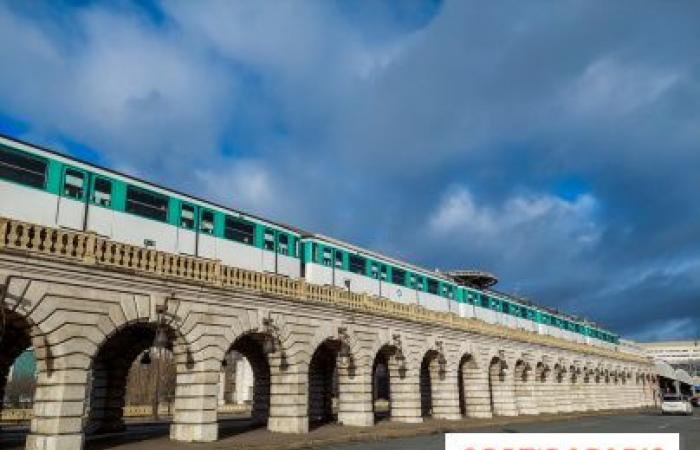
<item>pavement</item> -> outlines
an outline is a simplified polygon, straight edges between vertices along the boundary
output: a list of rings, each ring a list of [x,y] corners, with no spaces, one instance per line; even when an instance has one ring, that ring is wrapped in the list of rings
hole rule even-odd
[[[613,412],[545,415],[525,417],[485,419],[466,419],[459,421],[427,420],[421,424],[405,424],[383,421],[372,428],[346,427],[335,424],[329,424],[314,428],[309,434],[288,434],[270,433],[265,428],[253,425],[246,418],[232,417],[220,420],[220,441],[203,444],[190,444],[171,442],[168,437],[170,424],[163,422],[129,423],[127,432],[109,435],[89,436],[84,450],[117,449],[122,450],[163,450],[168,449],[215,450],[292,450],[314,448],[326,450],[370,450],[374,449],[429,450],[444,450],[444,432],[578,432],[582,433],[625,432],[658,432],[681,433],[681,450],[700,450],[700,409],[696,408],[693,417],[673,416],[662,416],[654,411]],[[0,450],[19,450],[23,448],[26,427],[3,428],[0,437]]]

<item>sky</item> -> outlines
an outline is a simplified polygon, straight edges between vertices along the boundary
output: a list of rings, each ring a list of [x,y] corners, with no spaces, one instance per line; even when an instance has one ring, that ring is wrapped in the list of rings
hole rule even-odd
[[[472,268],[490,271],[500,277],[498,288],[591,319],[635,341],[700,338],[700,1],[549,1],[389,0],[165,1],[7,1],[0,3],[0,132],[269,218],[331,236],[430,268]]]

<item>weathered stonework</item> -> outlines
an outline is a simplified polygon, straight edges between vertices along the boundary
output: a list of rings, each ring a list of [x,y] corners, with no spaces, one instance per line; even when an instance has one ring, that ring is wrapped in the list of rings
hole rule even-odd
[[[218,437],[217,412],[221,366],[228,352],[235,350],[248,358],[254,373],[253,416],[275,432],[307,432],[311,421],[337,420],[345,425],[368,426],[374,424],[374,367],[379,359],[388,367],[391,420],[414,423],[426,416],[445,418],[505,416],[655,406],[656,390],[651,363],[637,357],[497,327],[373,299],[260,274],[245,273],[188,258],[180,259],[109,243],[90,253],[90,235],[71,234],[58,244],[59,234],[31,234],[0,221],[0,283],[3,287],[2,306],[11,318],[0,358],[0,392],[13,355],[31,343],[36,353],[39,373],[31,432],[25,447],[32,450],[81,450],[85,431],[121,430],[125,375],[130,363],[152,343],[156,328],[167,328],[168,346],[176,362],[176,393],[170,439],[191,442],[215,441]],[[334,412],[332,375],[337,372],[337,404]],[[119,255],[105,261],[105,249]],[[85,408],[86,398],[91,398],[89,416]]]

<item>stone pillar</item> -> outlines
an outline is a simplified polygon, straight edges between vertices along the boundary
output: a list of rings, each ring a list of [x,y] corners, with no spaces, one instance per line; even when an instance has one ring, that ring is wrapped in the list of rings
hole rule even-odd
[[[560,373],[556,375],[554,380],[555,387],[554,392],[556,400],[556,404],[557,412],[564,413],[568,413],[572,411],[572,407],[571,390],[569,378],[567,371],[562,369]]]
[[[591,397],[592,401],[592,406],[594,411],[600,411],[606,409],[605,398],[605,391],[606,387],[605,380],[604,376],[596,375],[594,377],[594,381],[591,385],[592,389],[592,393]]]
[[[576,373],[571,375],[570,380],[570,393],[572,404],[571,410],[574,412],[582,412],[588,410],[587,400],[584,389],[583,380],[583,375],[580,370]]]
[[[406,366],[400,366],[394,357],[389,357],[390,388],[391,396],[390,402],[391,412],[391,420],[404,423],[421,423],[423,420],[421,412],[420,371],[420,363],[416,362],[413,363],[407,362]]]
[[[275,432],[288,433],[306,433],[309,429],[308,406],[308,365],[311,361],[288,361],[287,355],[277,352],[268,356],[270,367],[270,396],[268,430]]]
[[[218,439],[217,405],[217,400],[219,377],[222,361],[218,358],[209,358],[198,361],[186,361],[194,356],[191,355],[176,354],[177,368],[173,421],[170,430],[170,438],[175,441],[190,442],[210,442]],[[203,358],[207,356],[205,351],[199,351],[197,356]]]
[[[461,365],[464,400],[464,409],[467,417],[474,418],[492,418],[491,401],[491,397],[489,387],[489,379],[488,362],[482,365],[481,370],[477,365],[473,358]]]
[[[338,358],[337,364],[338,376],[338,422],[343,425],[358,426],[372,426],[374,422],[372,383],[371,362],[364,362],[360,363],[361,367],[355,367],[355,363],[350,359]]]
[[[499,362],[491,365],[490,372],[491,390],[492,394],[493,410],[494,416],[517,416],[518,412],[515,402],[514,375],[512,366],[501,367]]]
[[[540,369],[536,383],[537,403],[538,411],[542,414],[551,414],[557,412],[557,407],[553,382],[553,375],[550,369]]]
[[[592,374],[588,373],[584,369],[584,371],[580,379],[580,387],[581,397],[583,400],[583,407],[582,411],[592,411],[594,406],[593,405],[593,401],[591,397],[592,389],[592,383],[594,382],[594,378]]]
[[[430,365],[430,372],[432,393],[433,412],[432,416],[438,419],[457,420],[461,418],[459,406],[458,378],[455,370],[448,370],[446,368],[441,369],[437,360],[435,358]]]
[[[519,360],[515,366],[514,393],[518,415],[534,415],[538,414],[536,398],[536,388],[534,384],[535,376],[532,363],[524,360]]]
[[[34,416],[26,443],[26,450],[82,450],[84,438],[82,426],[88,376],[89,359],[85,355],[74,353],[69,353],[64,356],[52,356],[46,347],[36,349],[37,360],[39,369],[33,412]]]

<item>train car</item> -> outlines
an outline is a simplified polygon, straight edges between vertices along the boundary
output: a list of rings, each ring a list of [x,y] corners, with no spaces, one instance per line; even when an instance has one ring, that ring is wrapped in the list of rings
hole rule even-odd
[[[586,322],[486,289],[477,289],[467,286],[445,273],[428,270],[318,234],[305,233],[293,227],[280,224],[68,157],[43,148],[0,136],[0,215],[47,226],[92,232],[116,241],[163,251],[219,260],[226,265],[304,279],[310,283],[333,286],[409,304],[416,304],[435,311],[449,312],[487,322],[589,344],[614,348],[620,337]]]
[[[433,272],[318,234],[313,234],[302,237],[303,252],[304,278],[310,283],[340,287],[354,292],[383,297],[402,303],[419,305],[432,310],[458,313],[457,285],[444,274]]]
[[[222,260],[224,264],[254,270],[275,273],[296,278],[300,277],[299,231],[234,210],[227,208],[110,170],[98,167],[37,147],[0,137],[0,215],[49,226],[92,232],[116,241],[134,245],[150,247],[162,251]]]

